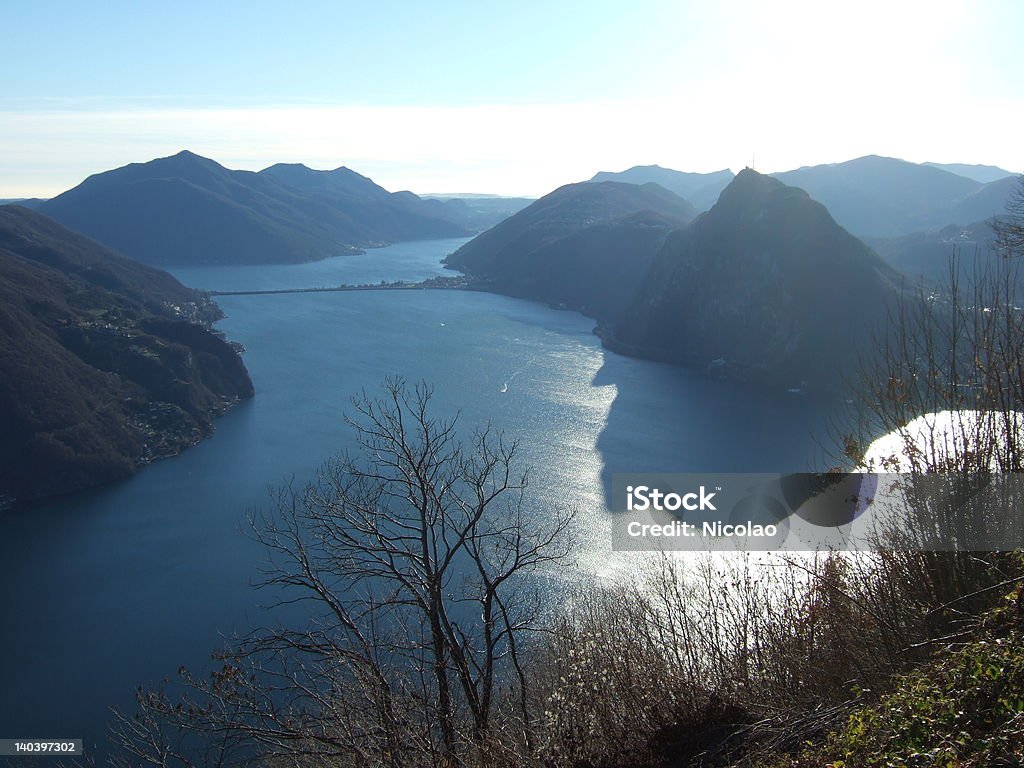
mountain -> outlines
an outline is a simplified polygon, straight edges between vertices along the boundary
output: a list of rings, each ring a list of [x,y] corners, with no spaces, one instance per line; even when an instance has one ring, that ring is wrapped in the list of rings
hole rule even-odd
[[[861,344],[869,339],[873,325],[885,318],[887,303],[895,298],[900,277],[873,252],[834,221],[826,208],[802,191],[748,169],[741,172],[723,192],[715,206],[695,220],[687,229],[672,234],[656,257],[643,284],[621,321],[605,331],[606,343],[614,349],[646,357],[722,368],[732,372],[794,386],[804,382],[827,389],[837,385],[840,373],[851,370]]]
[[[534,202],[533,198],[504,197],[496,195],[466,193],[464,194],[424,194],[419,196],[424,199],[436,199],[457,210],[461,221],[474,230],[481,232],[494,226]]]
[[[905,274],[912,285],[923,280],[938,287],[949,284],[951,258],[958,256],[963,267],[977,256],[985,263],[999,258],[992,248],[993,233],[986,221],[964,226],[951,225],[938,231],[887,238],[869,238],[864,241],[876,251],[883,260],[895,269]]]
[[[968,225],[973,222],[986,221],[995,216],[1000,216],[1006,213],[1007,204],[1012,194],[1019,184],[1020,176],[1010,176],[983,185],[956,203],[947,215],[949,217],[945,224],[952,224]]]
[[[463,207],[448,205],[441,201],[421,198],[410,191],[390,192],[353,170],[343,167],[331,171],[313,170],[302,164],[276,164],[258,173],[276,179],[292,189],[347,215],[361,224],[377,231],[376,240],[395,241],[465,236],[471,233],[471,212]],[[369,241],[363,245],[371,245],[376,243]]]
[[[984,184],[1010,176],[1018,175],[999,167],[990,165],[970,164],[925,162],[923,165],[941,169]]]
[[[29,501],[95,486],[127,476],[141,464],[179,452],[213,431],[213,418],[253,392],[251,381],[236,351],[207,327],[219,311],[202,295],[181,285],[172,276],[121,256],[39,214],[18,206],[1,206],[0,211],[0,498]]]
[[[893,158],[867,156],[841,163],[805,167],[772,175],[786,184],[803,189],[827,207],[838,223],[859,237],[891,237],[939,229],[950,224],[968,224],[1003,212],[1014,179],[1002,179],[985,184],[936,167],[911,163]]]
[[[338,200],[345,200],[355,202],[380,202],[388,200],[392,194],[368,178],[344,166],[331,171],[316,170],[299,163],[278,163],[259,172],[260,176],[274,178],[298,190]]]
[[[984,276],[1002,281],[1003,277],[1009,278],[1017,304],[1024,299],[1024,270],[1019,269],[1013,259],[1008,261],[994,247],[995,236],[991,224],[986,220],[963,226],[951,225],[935,232],[919,233],[893,238],[877,238],[865,240],[890,266],[907,276],[909,286],[913,289],[923,280],[927,289],[948,292],[951,286],[952,266],[956,265],[956,274],[961,292],[970,291],[977,277]]]
[[[184,151],[173,156],[130,165],[88,177],[81,185],[35,207],[39,211],[141,262],[160,265],[247,264],[309,261],[401,240],[464,236],[470,233],[451,216],[439,216],[435,206],[409,193],[391,193],[347,168],[319,172],[302,166],[273,166],[260,173],[230,170],[209,159]]]
[[[447,266],[461,270],[500,292],[573,308],[603,320],[616,316],[623,308],[670,231],[689,222],[694,214],[692,205],[656,184],[637,185],[614,182],[584,182],[560,187],[466,244],[445,260]]]
[[[735,175],[728,169],[710,173],[692,173],[663,168],[657,165],[650,166],[635,166],[621,172],[599,172],[590,180],[594,182],[607,181],[615,181],[635,184],[656,183],[689,201],[700,211],[706,210],[714,204],[722,190],[727,186]]]

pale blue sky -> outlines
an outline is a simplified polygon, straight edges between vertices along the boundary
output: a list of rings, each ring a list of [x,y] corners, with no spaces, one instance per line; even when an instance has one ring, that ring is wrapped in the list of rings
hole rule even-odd
[[[875,153],[921,160],[991,163],[1024,170],[1024,147],[1017,137],[1024,118],[1024,4],[1020,0],[832,3],[824,0],[701,2],[404,2],[272,2],[1,2],[4,20],[6,77],[0,92],[0,196],[57,194],[93,172],[190,148],[232,167],[257,169],[277,161],[300,161],[321,169],[347,164],[392,189],[543,194],[559,184],[644,162],[700,172],[746,165],[755,152],[759,169],[775,170]]]
[[[6,103],[48,104],[51,100],[93,98],[130,101],[172,97],[183,103],[224,105],[300,101],[375,104],[456,104],[527,100],[559,101],[655,94],[677,81],[680,68],[714,67],[729,57],[728,42],[715,37],[716,15],[700,10],[705,3],[651,2],[629,6],[622,2],[433,2],[307,2],[288,5],[278,2],[21,2],[12,4],[4,26],[19,30],[7,52],[8,62],[25,62],[14,82],[4,85]]]

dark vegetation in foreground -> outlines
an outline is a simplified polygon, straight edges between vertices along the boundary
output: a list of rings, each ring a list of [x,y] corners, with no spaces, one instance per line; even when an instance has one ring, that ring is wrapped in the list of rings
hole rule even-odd
[[[249,376],[236,350],[209,330],[220,311],[206,296],[185,287],[168,274],[123,257],[35,212],[14,205],[0,207],[0,503],[36,500],[110,482],[129,475],[141,464],[174,454],[212,432],[214,417],[254,392]]]

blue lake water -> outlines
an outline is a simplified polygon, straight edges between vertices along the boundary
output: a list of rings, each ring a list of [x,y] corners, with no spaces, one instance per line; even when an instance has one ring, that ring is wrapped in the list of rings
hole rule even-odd
[[[332,258],[301,264],[264,265],[257,267],[189,267],[170,270],[180,281],[187,285],[208,290],[260,290],[290,288],[335,287],[343,283],[354,285],[371,284],[395,280],[415,282],[443,274],[457,274],[441,267],[440,260],[469,240],[465,238],[401,243],[379,249],[369,249],[365,253]]]
[[[267,489],[288,479],[307,480],[325,460],[353,445],[344,421],[351,397],[364,388],[372,394],[388,375],[425,380],[434,386],[436,415],[457,413],[465,430],[489,422],[521,441],[523,461],[532,467],[531,501],[541,509],[558,504],[578,507],[579,567],[594,574],[616,569],[628,555],[612,557],[605,494],[616,471],[778,471],[820,468],[824,460],[816,440],[824,435],[830,404],[711,379],[685,369],[623,357],[601,349],[588,318],[526,301],[470,291],[378,291],[221,297],[226,335],[243,343],[257,395],[219,420],[214,437],[117,485],[0,518],[0,561],[6,566],[0,597],[4,612],[0,645],[0,737],[85,737],[92,745],[102,740],[111,705],[131,710],[135,686],[156,684],[183,665],[200,670],[226,636],[272,621],[261,607],[267,597],[251,587],[264,561],[262,549],[245,534],[248,512],[268,501]],[[404,244],[306,265],[188,269],[175,272],[183,282],[203,289],[238,290],[421,279],[444,273],[439,261],[464,240]]]

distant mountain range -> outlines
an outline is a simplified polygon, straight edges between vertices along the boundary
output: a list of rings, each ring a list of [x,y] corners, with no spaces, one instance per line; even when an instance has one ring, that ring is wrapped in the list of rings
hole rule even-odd
[[[317,172],[302,165],[277,164],[258,173],[229,170],[214,161],[185,151],[173,156],[135,164],[91,176],[80,185],[34,207],[41,212],[141,262],[160,265],[247,264],[309,261],[403,240],[465,236],[473,232],[474,215],[464,204],[422,199],[409,192],[391,193],[348,168]]]
[[[985,183],[930,165],[921,165],[886,157],[868,156],[842,163],[806,167],[772,175],[789,185],[803,189],[827,207],[837,222],[859,237],[890,237],[937,230],[949,225],[968,225],[1003,213],[1008,196],[1017,182],[1013,175]]]
[[[131,474],[138,465],[178,452],[213,431],[213,418],[254,391],[238,352],[208,329],[220,312],[202,295],[183,286],[171,276],[121,256],[35,212],[19,206],[1,206],[0,211],[0,498],[29,501],[102,484]]]
[[[425,194],[419,196],[425,200],[441,200],[457,207],[464,219],[460,219],[471,225],[474,230],[483,231],[492,227],[534,202],[535,198],[507,197],[496,195],[473,193],[463,194]]]
[[[965,226],[1003,213],[1007,199],[1016,182],[1017,175],[995,166],[932,163],[916,164],[893,158],[867,156],[845,162],[805,167],[790,171],[771,174],[788,185],[801,188],[827,207],[838,223],[859,237],[896,237],[922,232],[933,232],[952,224]],[[698,210],[708,210],[733,177],[729,170],[708,174],[686,173],[656,166],[636,166],[620,173],[598,172],[592,180],[614,180],[635,183],[656,182],[692,202]]]
[[[696,213],[691,204],[656,184],[638,185],[614,182],[570,184],[555,190],[466,244],[444,261],[450,267],[460,269],[495,290],[575,309],[599,318],[613,316],[623,309],[670,231],[688,223]]]
[[[231,170],[185,150],[174,156],[133,164],[92,176],[76,187],[50,200],[28,200],[23,203],[141,262],[159,265],[247,264],[303,262],[405,240],[466,236],[488,229],[530,204],[528,200],[477,195],[435,195],[420,197],[410,192],[390,192],[351,169],[314,170],[300,164],[277,164],[257,173]],[[1001,213],[1016,182],[1014,174],[996,167],[930,163],[916,164],[886,157],[868,156],[842,163],[812,166],[773,175],[788,185],[800,187],[828,207],[837,222],[859,237],[895,237],[937,231],[950,224],[967,225]],[[734,176],[728,169],[710,173],[687,173],[653,165],[595,174],[591,182],[655,183],[691,203],[696,211],[708,210]]]
[[[946,163],[925,162],[924,165],[942,169],[984,184],[1017,175],[1012,172],[996,166],[975,164]]]
[[[628,310],[605,337],[613,348],[659,359],[716,367],[742,375],[766,378],[792,386],[804,382],[820,387],[836,386],[843,372],[849,373],[872,333],[885,318],[887,307],[897,297],[900,277],[869,248],[838,225],[826,208],[803,191],[748,169],[741,172],[723,192],[714,207],[667,240]]]
[[[1013,282],[1017,303],[1024,301],[1024,270],[1018,269],[1014,261],[1009,261],[994,247],[994,232],[988,220],[964,226],[951,225],[937,231],[887,238],[869,238],[865,240],[888,264],[906,276],[909,290],[950,291],[952,276],[957,277],[960,291],[968,291],[977,277],[984,276],[992,277],[1004,275]]]
[[[599,172],[590,180],[594,182],[607,181],[615,181],[636,184],[655,183],[691,202],[698,211],[707,210],[716,202],[721,191],[732,181],[734,174],[728,169],[710,173],[692,173],[663,168],[657,165],[636,166],[621,172]]]

